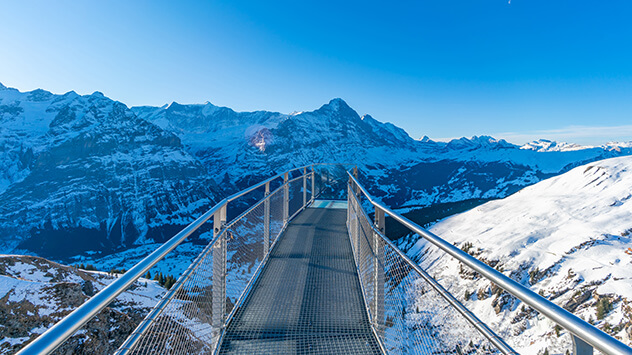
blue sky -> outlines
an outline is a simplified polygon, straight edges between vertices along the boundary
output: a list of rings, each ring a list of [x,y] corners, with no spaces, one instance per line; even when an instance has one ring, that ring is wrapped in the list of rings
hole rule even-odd
[[[160,105],[174,101],[182,103],[201,103],[206,101],[244,111],[263,109],[287,113],[315,109],[336,96],[344,99],[361,114],[369,113],[378,120],[391,122],[407,130],[412,137],[445,138],[488,134],[520,144],[539,137],[595,145],[612,140],[632,140],[632,2],[625,0],[591,1],[524,0],[355,2],[325,1],[36,1],[0,1],[0,83],[26,91],[40,87],[58,93],[74,90],[82,94],[98,91],[129,105]]]

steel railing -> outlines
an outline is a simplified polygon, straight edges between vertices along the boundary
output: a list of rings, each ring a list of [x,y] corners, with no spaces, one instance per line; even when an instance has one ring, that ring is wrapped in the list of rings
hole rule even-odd
[[[321,194],[329,198],[339,198],[347,189],[347,224],[363,296],[376,338],[385,352],[452,353],[516,353],[509,346],[437,282],[386,238],[384,228],[385,215],[389,216],[571,332],[573,336],[574,353],[584,355],[592,352],[593,347],[607,354],[632,354],[630,348],[435,235],[396,213],[376,200],[360,185],[355,177],[339,165],[316,164],[287,171],[241,191],[224,199],[100,292],[20,351],[20,354],[46,354],[52,352],[188,237],[206,223],[213,219],[213,239],[117,351],[118,354],[215,352],[222,341],[224,329],[250,291],[278,238],[291,220]],[[232,220],[227,221],[227,204],[256,191],[262,192],[264,196]],[[365,210],[367,206],[374,209],[375,217],[371,220]]]
[[[358,189],[349,185],[347,219],[349,235],[367,308],[373,329],[383,348],[386,353],[398,353],[433,354],[442,353],[465,354],[518,354],[429,275],[409,258],[384,236],[384,213],[377,209],[374,223],[362,208]]]
[[[130,353],[153,328],[167,324],[157,338],[163,343],[145,344],[149,350],[154,346],[168,346],[163,351],[171,346],[175,349],[176,342],[187,349],[213,349],[221,338],[221,331],[258,272],[273,243],[293,217],[314,200],[317,194],[314,164],[286,171],[225,198],[137,264],[111,284],[95,295],[21,350],[18,354],[48,354],[52,352],[113,301],[118,296],[193,233],[213,218],[213,239],[120,348],[118,354]],[[265,189],[263,198],[231,221],[226,221],[227,206],[232,201],[259,189]],[[250,248],[246,256],[233,264],[231,257],[238,248]],[[176,306],[184,307],[190,313],[175,315],[165,311]],[[270,191],[271,183],[282,178],[283,182],[275,191]],[[300,176],[290,179],[291,174],[299,172]],[[165,334],[166,329],[172,332],[172,338]]]
[[[379,310],[389,305],[381,294],[387,293],[383,281],[375,278],[381,273],[387,275],[394,267],[386,261],[379,262],[387,255],[383,248],[392,248],[393,252],[398,254],[404,267],[415,271],[422,278],[428,282],[476,328],[484,334],[486,338],[501,350],[504,345],[496,342],[492,332],[446,291],[434,281],[420,268],[390,242],[384,235],[384,217],[387,215],[484,277],[570,332],[573,340],[573,354],[584,355],[592,354],[594,348],[606,354],[632,355],[632,349],[616,339],[510,278],[448,242],[428,231],[375,200],[365,189],[352,174],[348,172],[349,186],[349,227],[352,241],[360,259],[364,256],[375,261],[366,262],[376,275],[372,280],[364,280],[365,289],[372,289],[366,293],[373,303],[373,292],[379,296],[373,308],[369,310],[373,317],[378,320],[375,325],[376,331],[388,346],[389,341],[388,334],[383,336],[385,326],[383,313]],[[371,223],[368,217],[362,208],[362,197],[375,211],[375,222]],[[357,245],[361,239],[358,235],[364,235],[367,240],[366,244],[374,242],[373,246],[367,246],[364,252]],[[363,274],[363,260],[358,260],[358,266],[361,278],[367,279]],[[396,281],[401,282],[409,275],[404,272],[394,274],[403,279]],[[367,224],[360,229],[364,232],[356,232],[362,223]],[[503,352],[512,351],[508,347]],[[380,292],[380,287],[385,288]],[[390,265],[391,269],[386,268]]]

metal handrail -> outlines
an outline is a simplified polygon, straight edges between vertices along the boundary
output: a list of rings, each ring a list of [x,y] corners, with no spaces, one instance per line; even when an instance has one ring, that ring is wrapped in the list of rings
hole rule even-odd
[[[566,329],[572,334],[604,353],[622,355],[632,355],[632,349],[626,345],[566,310],[522,285],[434,234],[428,231],[375,200],[357,180],[352,174],[348,172],[349,178],[361,191],[372,205],[430,242],[442,250],[474,270],[512,295]]]
[[[211,249],[226,230],[226,228],[216,236],[204,249],[198,256],[194,262],[189,265],[189,266],[175,284],[171,287],[167,293],[130,335],[119,348],[115,353],[115,355],[125,354],[128,353],[140,338],[149,328],[153,322],[161,315],[164,310],[166,305],[174,298],[179,290],[181,284],[185,283],[199,265],[198,261],[202,258],[206,256],[208,250]]]
[[[270,182],[292,172],[312,167],[312,172],[308,174],[313,174],[313,165],[308,165],[291,169],[245,189],[222,200],[205,213],[174,236],[112,283],[106,287],[50,328],[39,337],[19,351],[18,355],[43,354],[48,354],[52,352],[62,344],[78,330],[97,314],[106,307],[119,295],[123,292],[182,242],[205,223],[216,213],[230,202],[246,194],[264,186]]]
[[[373,224],[371,226],[372,231],[378,235],[382,241],[392,248],[399,256],[427,282],[458,312],[465,317],[468,322],[504,354],[509,355],[518,355],[518,353],[512,348],[501,338],[496,334],[483,322],[464,306],[449,292],[425,271],[414,262],[402,251],[396,246],[380,231]],[[351,194],[364,217],[368,220],[370,220],[366,212],[361,209],[361,205],[359,199],[353,194]]]
[[[299,170],[309,168],[313,168],[314,165],[322,165],[320,164],[313,164],[311,165],[307,165],[300,167],[291,169],[279,174],[278,174],[263,181],[247,188],[227,197],[226,199],[228,202],[232,201],[253,191],[264,186],[265,185],[277,179],[282,178],[286,173],[290,173]]]
[[[57,348],[99,312],[110,304],[118,295],[122,293],[153,266],[176,247],[185,239],[211,218],[211,216],[226,204],[228,200],[224,199],[169,240],[109,285],[49,329],[35,340],[19,351],[19,355],[36,354],[48,354]]]

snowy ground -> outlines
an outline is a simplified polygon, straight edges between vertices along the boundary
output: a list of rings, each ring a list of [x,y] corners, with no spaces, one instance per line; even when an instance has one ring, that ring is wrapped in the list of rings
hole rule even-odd
[[[15,255],[0,255],[0,353],[12,353],[22,347],[25,342],[44,332],[51,326],[95,294],[117,279],[118,275],[101,272],[80,270],[36,257]],[[154,281],[141,278],[111,304],[108,311],[104,311],[105,316],[88,324],[89,333],[80,330],[66,346],[72,347],[77,344],[84,344],[79,353],[88,353],[92,349],[109,353],[120,344],[164,294],[166,290]]]
[[[632,252],[629,248],[632,243],[632,157],[621,157],[594,162],[526,188],[508,198],[489,202],[474,209],[439,222],[431,228],[432,232],[457,245],[506,274],[627,343],[631,345],[632,327]],[[467,271],[466,267],[420,240],[407,252],[470,308],[521,353],[540,354],[547,348],[552,353],[563,353],[570,347],[570,338],[565,330],[555,329],[554,324],[524,307],[521,302],[503,294],[494,285]]]
[[[128,270],[152,252],[159,248],[163,244],[157,243],[154,243],[137,246],[121,252],[102,257],[77,256],[72,263],[77,264],[81,263],[94,265],[98,270],[107,271],[114,269],[122,269],[124,268]],[[183,273],[186,269],[201,252],[206,245],[198,243],[191,243],[184,242],[167,255],[149,271],[153,274],[161,272],[165,275],[172,275],[176,278]]]

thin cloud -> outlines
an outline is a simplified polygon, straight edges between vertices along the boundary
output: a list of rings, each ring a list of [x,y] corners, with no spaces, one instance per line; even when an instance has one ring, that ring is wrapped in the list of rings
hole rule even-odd
[[[556,129],[527,131],[525,132],[503,132],[492,135],[496,138],[501,138],[513,143],[522,144],[539,139],[546,139],[571,143],[576,143],[584,145],[597,145],[615,141],[632,141],[632,125],[621,125],[619,126],[572,126]]]

